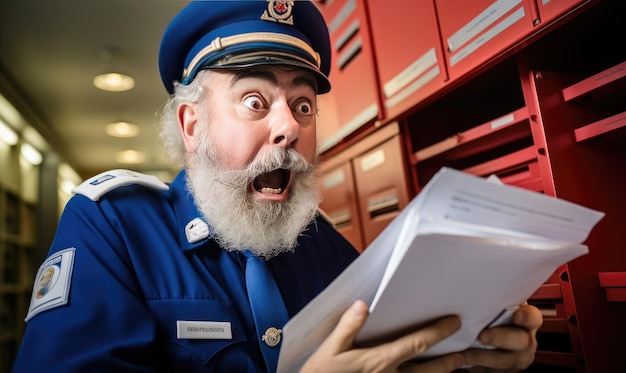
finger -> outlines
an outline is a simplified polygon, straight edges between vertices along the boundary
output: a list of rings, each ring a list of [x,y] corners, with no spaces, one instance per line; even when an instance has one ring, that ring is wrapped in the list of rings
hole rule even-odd
[[[504,326],[491,328],[484,331],[479,335],[479,340],[482,344],[492,346],[498,348],[497,350],[481,350],[477,349],[464,351],[467,364],[472,365],[484,366],[495,369],[512,369],[516,370],[523,369],[529,366],[534,360],[535,353],[537,348],[536,333],[542,322],[542,317],[540,311],[535,307],[527,305],[522,305],[513,315],[513,324],[517,326]]]
[[[534,333],[523,328],[511,326],[501,326],[488,329],[481,332],[478,339],[484,345],[494,347],[505,350],[520,351],[532,348],[535,341]]]
[[[513,323],[528,330],[536,330],[540,328],[543,322],[543,318],[540,310],[536,307],[527,304],[519,307],[513,315]]]
[[[542,323],[542,316],[539,310],[535,307],[527,305],[522,305],[513,315],[513,324],[518,326],[503,326],[486,329],[480,334],[478,338],[481,343],[485,345],[507,350],[519,351],[536,348],[535,334]]]
[[[449,316],[440,319],[429,325],[417,331],[404,336],[394,341],[376,347],[376,350],[379,350],[387,356],[390,361],[394,361],[398,364],[420,355],[437,343],[455,333],[461,326],[461,320],[456,316]]]
[[[355,338],[358,332],[365,322],[368,314],[368,307],[363,301],[358,300],[349,307],[342,315],[337,325],[326,340],[321,344],[318,350],[333,355],[351,349]]]

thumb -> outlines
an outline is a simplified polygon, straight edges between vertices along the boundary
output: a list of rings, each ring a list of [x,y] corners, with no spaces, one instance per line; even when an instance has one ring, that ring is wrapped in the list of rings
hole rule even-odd
[[[366,321],[368,314],[368,306],[361,300],[357,300],[343,313],[336,327],[322,344],[319,348],[334,354],[348,350],[352,348],[354,340],[357,334]]]

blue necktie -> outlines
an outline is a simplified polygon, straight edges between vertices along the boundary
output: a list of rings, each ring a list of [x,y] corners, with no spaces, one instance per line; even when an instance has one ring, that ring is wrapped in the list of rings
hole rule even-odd
[[[250,303],[256,328],[258,341],[265,361],[268,373],[276,372],[282,334],[282,329],[289,317],[280,292],[276,284],[263,259],[255,256],[247,250],[243,252],[247,260],[245,275],[249,301]]]

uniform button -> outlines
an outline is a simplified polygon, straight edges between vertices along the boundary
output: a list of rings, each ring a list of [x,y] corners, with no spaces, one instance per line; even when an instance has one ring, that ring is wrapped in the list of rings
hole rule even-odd
[[[280,343],[281,337],[282,329],[278,329],[274,327],[271,327],[266,330],[264,335],[263,335],[261,340],[265,342],[267,346],[271,347],[275,347],[276,346]]]

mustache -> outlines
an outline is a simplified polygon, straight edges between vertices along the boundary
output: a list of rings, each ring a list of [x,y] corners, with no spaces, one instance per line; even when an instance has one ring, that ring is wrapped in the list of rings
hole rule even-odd
[[[266,173],[279,169],[283,169],[298,173],[306,173],[315,168],[316,157],[313,163],[306,160],[303,156],[293,149],[273,148],[268,151],[258,155],[254,160],[241,170],[235,170],[227,171],[225,176],[228,181],[224,180],[226,183],[237,185],[247,184],[251,182],[260,175]]]

